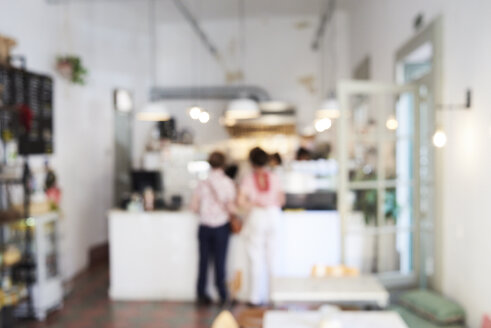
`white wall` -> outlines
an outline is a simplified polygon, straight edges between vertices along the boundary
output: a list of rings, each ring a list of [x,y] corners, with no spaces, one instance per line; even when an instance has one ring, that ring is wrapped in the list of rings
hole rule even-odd
[[[148,85],[146,63],[148,38],[145,24],[141,26],[141,12],[146,8],[133,2],[118,4],[107,2],[96,4],[71,3],[67,5],[49,5],[43,0],[22,0],[16,1],[0,0],[0,33],[16,38],[19,44],[14,53],[26,55],[28,69],[52,75],[55,79],[55,153],[53,160],[63,192],[62,209],[64,220],[63,224],[62,261],[63,272],[66,277],[71,277],[86,266],[89,247],[107,241],[107,229],[106,212],[112,206],[113,142],[113,126],[112,91],[114,87],[125,87],[135,91],[138,104],[145,98]],[[81,56],[90,73],[87,86],[75,86],[59,77],[53,69],[56,56],[68,53]]]
[[[413,35],[412,24],[414,17],[419,13],[424,13],[427,22],[441,14],[444,19],[444,71],[443,90],[444,104],[463,103],[465,89],[471,87],[474,93],[474,104],[471,111],[444,112],[443,120],[449,141],[443,152],[443,199],[443,279],[442,284],[444,293],[462,303],[469,314],[469,327],[478,327],[482,314],[491,312],[491,237],[491,204],[487,199],[491,193],[491,154],[490,150],[491,96],[489,89],[491,82],[491,44],[485,31],[491,31],[491,2],[481,0],[421,0],[405,1],[383,0],[352,0],[350,13],[351,31],[352,69],[365,56],[369,54],[372,60],[372,76],[375,80],[391,82],[394,77],[394,60],[396,50]]]

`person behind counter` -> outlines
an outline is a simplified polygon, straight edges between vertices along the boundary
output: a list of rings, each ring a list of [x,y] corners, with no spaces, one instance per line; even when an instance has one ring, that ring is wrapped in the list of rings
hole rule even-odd
[[[268,163],[271,169],[274,169],[278,167],[281,167],[282,163],[282,159],[280,154],[278,153],[274,153],[269,156],[269,160]]]
[[[269,276],[273,276],[273,269],[274,249],[276,228],[281,212],[281,208],[285,202],[285,197],[280,185],[279,178],[266,167],[269,160],[269,155],[260,148],[255,148],[250,151],[249,160],[253,168],[253,172],[246,176],[243,180],[240,186],[238,200],[238,205],[249,210],[249,214],[243,231],[245,238],[246,246],[250,264],[250,271],[251,275],[250,280],[251,287],[250,292],[250,304],[254,306],[260,305],[269,301],[268,284],[268,277],[263,273],[267,272]]]
[[[299,161],[308,161],[312,159],[312,155],[310,151],[306,148],[305,147],[301,147],[297,150],[296,155],[296,160]]]
[[[191,202],[191,209],[198,214],[200,223],[198,234],[199,244],[199,271],[197,285],[198,305],[208,305],[213,302],[206,291],[207,276],[209,260],[213,259],[214,263],[215,277],[215,284],[218,290],[221,304],[225,303],[228,297],[228,293],[226,285],[225,271],[226,257],[229,239],[230,230],[229,223],[229,214],[235,211],[234,207],[234,203],[236,196],[236,191],[235,186],[231,179],[224,174],[223,168],[225,164],[225,157],[223,153],[219,152],[213,152],[209,157],[208,161],[212,169],[207,179],[199,183],[193,194]]]

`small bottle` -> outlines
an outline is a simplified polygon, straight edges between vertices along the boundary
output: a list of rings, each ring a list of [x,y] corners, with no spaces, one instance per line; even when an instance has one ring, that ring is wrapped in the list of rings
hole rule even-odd
[[[153,211],[154,209],[155,197],[154,192],[152,188],[145,188],[143,195],[144,206],[144,210],[147,211]]]

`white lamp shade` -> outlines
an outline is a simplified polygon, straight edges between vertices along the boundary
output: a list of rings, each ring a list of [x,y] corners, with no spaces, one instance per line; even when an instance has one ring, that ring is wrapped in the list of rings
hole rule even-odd
[[[231,101],[228,105],[226,113],[225,118],[238,120],[243,119],[250,119],[259,117],[261,113],[258,103],[251,99],[244,98],[242,99],[238,99]]]
[[[334,97],[329,97],[329,98],[322,102],[321,107],[316,113],[317,118],[321,119],[324,118],[334,119],[339,118],[340,114],[340,109],[339,104],[336,98]]]
[[[145,108],[136,115],[137,119],[141,121],[165,121],[170,120],[171,116],[168,111],[167,108],[163,102],[153,102],[148,104]]]

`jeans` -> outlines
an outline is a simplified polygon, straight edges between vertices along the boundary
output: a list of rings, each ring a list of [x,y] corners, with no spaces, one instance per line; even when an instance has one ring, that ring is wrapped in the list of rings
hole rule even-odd
[[[226,300],[228,296],[225,274],[226,257],[228,246],[230,231],[229,223],[219,227],[211,227],[200,225],[198,233],[199,245],[199,271],[197,287],[197,293],[199,298],[206,297],[207,295],[206,288],[208,276],[208,265],[211,259],[214,263],[215,279],[215,283],[222,301]]]

